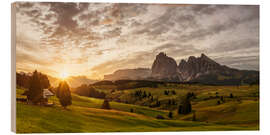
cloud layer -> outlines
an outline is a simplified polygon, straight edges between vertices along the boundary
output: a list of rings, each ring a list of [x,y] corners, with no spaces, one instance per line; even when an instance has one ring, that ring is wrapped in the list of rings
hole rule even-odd
[[[150,67],[156,55],[162,51],[175,58],[178,62],[182,59],[191,55],[198,56],[203,52],[218,62],[222,64],[241,69],[248,69],[259,70],[259,6],[255,5],[181,5],[138,4],[96,3],[31,3],[19,2],[15,4],[17,10],[16,14],[17,60],[17,70],[24,71],[30,71],[38,69],[51,75],[56,76],[63,70],[67,70],[71,75],[85,75],[91,78],[98,78],[102,79],[104,74],[111,73],[118,69],[127,68]]]

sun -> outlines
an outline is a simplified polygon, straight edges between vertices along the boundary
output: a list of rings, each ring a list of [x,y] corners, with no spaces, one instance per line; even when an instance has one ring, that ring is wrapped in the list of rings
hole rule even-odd
[[[64,80],[65,79],[70,75],[66,72],[64,71],[60,73],[60,78]]]

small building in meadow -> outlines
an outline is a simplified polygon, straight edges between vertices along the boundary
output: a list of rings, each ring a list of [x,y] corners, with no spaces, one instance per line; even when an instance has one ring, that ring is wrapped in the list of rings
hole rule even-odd
[[[48,99],[50,97],[55,95],[48,89],[43,89],[43,97],[44,99]]]
[[[43,104],[46,105],[52,105],[55,103],[48,103],[48,99],[53,96],[55,95],[48,89],[43,89]]]
[[[50,103],[48,102],[50,97],[54,96],[54,93],[48,89],[43,89],[41,102],[39,103],[42,105],[50,106],[54,105],[54,101],[53,103]],[[29,93],[28,89],[27,91],[26,91],[21,95],[27,96]],[[22,101],[22,99],[17,99],[18,101]]]

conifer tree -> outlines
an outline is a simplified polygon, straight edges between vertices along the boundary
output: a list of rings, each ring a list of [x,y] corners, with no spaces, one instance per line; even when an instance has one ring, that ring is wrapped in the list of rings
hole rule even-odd
[[[183,99],[181,104],[178,109],[178,113],[181,114],[187,114],[191,112],[192,110],[192,108],[190,100],[190,94],[189,93],[185,96],[187,97],[183,97],[185,98]]]
[[[33,73],[33,74],[30,79],[29,86],[29,91],[27,93],[27,99],[35,104],[39,103],[42,99],[43,89],[42,91],[41,83],[39,79],[39,76],[37,71],[36,69]]]
[[[178,108],[178,114],[181,114],[182,112],[182,105],[179,105]]]
[[[72,104],[72,99],[70,89],[68,83],[65,81],[61,81],[57,89],[57,93],[56,94],[59,99],[61,105],[65,108],[70,105]]]
[[[230,98],[233,98],[234,97],[232,93],[230,93]]]
[[[168,115],[169,118],[173,118],[173,113],[170,111]]]

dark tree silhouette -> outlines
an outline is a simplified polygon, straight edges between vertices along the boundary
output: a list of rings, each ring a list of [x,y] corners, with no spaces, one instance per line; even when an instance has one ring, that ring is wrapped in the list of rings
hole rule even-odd
[[[153,101],[154,100],[152,95],[151,97],[151,101]]]
[[[143,94],[143,98],[147,97],[146,91],[144,91]]]
[[[232,93],[230,93],[230,98],[233,98],[234,97]]]
[[[17,86],[29,89],[29,87],[31,76],[28,75],[24,73],[16,73],[16,86]]]
[[[190,99],[189,98],[185,98],[182,104],[183,105],[182,114],[186,114],[190,113],[192,109],[191,106]]]
[[[166,89],[164,92],[164,95],[169,95],[169,93]]]
[[[160,107],[160,101],[157,100],[156,103],[156,107]]]
[[[41,102],[43,94],[43,92],[40,80],[39,81],[39,76],[37,71],[36,69],[33,73],[32,77],[30,78],[29,89],[29,90],[26,95],[27,95],[27,99],[35,104],[36,104],[40,102]]]
[[[70,105],[72,104],[72,99],[70,90],[69,86],[66,81],[61,81],[57,89],[57,93],[56,94],[59,99],[61,105],[65,108]]]
[[[101,109],[111,109],[110,106],[109,101],[106,99],[104,99],[104,101],[102,105]]]
[[[192,121],[196,121],[196,115],[194,110],[193,112]]]
[[[216,97],[219,97],[219,93],[217,91],[216,93]]]
[[[50,87],[50,83],[48,78],[47,75],[40,73],[39,74],[39,78],[41,85],[42,89],[46,89]]]
[[[148,96],[148,98],[152,96],[152,95],[149,91]]]
[[[192,108],[190,100],[190,94],[188,93],[184,99],[183,98],[181,105],[181,109],[179,105],[178,112],[180,114],[187,114],[191,112],[192,110]]]
[[[224,97],[225,96],[220,96],[220,100],[223,102],[225,102]]]
[[[182,112],[182,105],[179,105],[178,108],[178,114],[181,114]]]
[[[170,111],[168,115],[169,118],[173,118],[173,113]]]
[[[188,92],[187,94],[187,98],[190,98],[188,99],[192,98],[194,98],[192,99],[196,98],[195,94],[192,92]]]
[[[168,103],[169,106],[170,104],[171,106],[172,102],[169,98]]]
[[[172,105],[176,105],[176,103],[174,99],[172,99]]]

